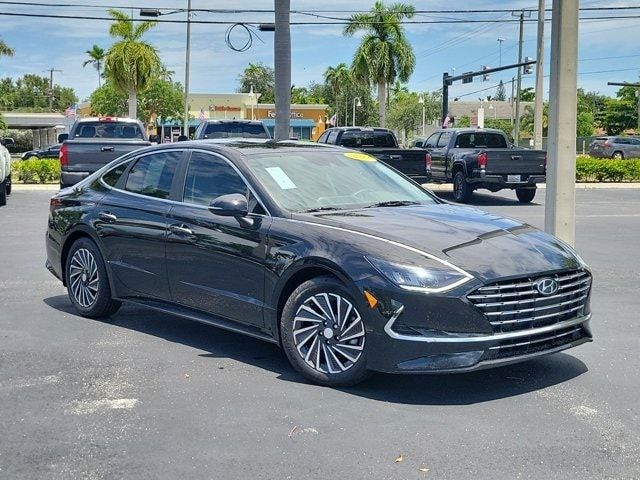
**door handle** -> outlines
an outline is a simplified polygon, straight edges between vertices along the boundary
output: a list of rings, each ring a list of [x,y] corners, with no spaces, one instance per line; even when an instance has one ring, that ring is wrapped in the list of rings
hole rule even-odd
[[[175,224],[169,226],[169,230],[173,233],[177,235],[184,236],[191,236],[193,235],[193,231],[183,224]]]
[[[515,155],[511,157],[513,161],[514,160],[520,160],[521,158],[521,156]]]
[[[117,221],[117,216],[111,213],[107,212],[100,212],[98,215],[99,219],[109,223],[112,223]]]
[[[104,146],[102,147],[101,148],[101,152],[114,152],[115,150],[115,148],[113,146],[109,147]]]

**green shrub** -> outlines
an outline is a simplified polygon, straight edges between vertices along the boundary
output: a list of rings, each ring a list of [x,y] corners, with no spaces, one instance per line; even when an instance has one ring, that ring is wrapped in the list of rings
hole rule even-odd
[[[579,156],[576,162],[576,180],[579,182],[635,182],[640,181],[640,159],[627,159],[623,160],[605,159]]]
[[[12,177],[15,182],[32,183],[54,183],[59,182],[60,176],[60,164],[58,159],[33,159],[12,161]]]

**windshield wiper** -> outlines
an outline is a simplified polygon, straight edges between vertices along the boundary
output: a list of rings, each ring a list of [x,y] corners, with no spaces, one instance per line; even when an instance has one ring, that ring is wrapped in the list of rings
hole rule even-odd
[[[381,202],[369,205],[363,208],[389,207],[395,207],[413,205],[419,205],[421,202],[406,200],[393,200],[389,201]]]
[[[322,207],[317,207],[299,211],[299,213],[311,213],[325,211],[334,211],[343,210],[343,208],[333,207],[324,206]]]

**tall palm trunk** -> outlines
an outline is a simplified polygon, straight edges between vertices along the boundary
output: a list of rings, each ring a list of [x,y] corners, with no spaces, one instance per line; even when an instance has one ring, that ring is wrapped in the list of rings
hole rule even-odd
[[[290,25],[290,0],[275,0],[275,32],[274,36],[275,72],[275,94],[276,122],[274,136],[276,141],[289,139],[291,92],[291,48]]]
[[[99,84],[99,87],[101,87],[101,65],[100,61],[97,61],[97,68]]]
[[[381,127],[386,127],[386,83],[382,82],[377,85],[378,92],[379,114],[379,123]]]
[[[133,119],[137,119],[137,93],[134,87],[129,89],[128,108],[128,114],[129,118]]]

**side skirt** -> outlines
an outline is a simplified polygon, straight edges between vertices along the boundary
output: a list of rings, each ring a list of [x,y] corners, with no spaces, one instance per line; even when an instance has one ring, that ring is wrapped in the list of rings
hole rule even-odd
[[[279,344],[278,340],[254,326],[244,325],[234,321],[218,317],[185,307],[177,305],[150,299],[130,298],[119,298],[116,300],[131,304],[149,308],[154,310],[184,318],[245,335],[275,344]]]

